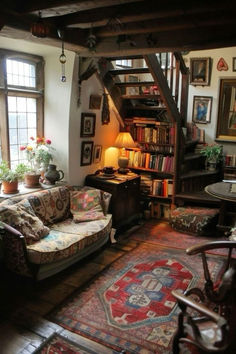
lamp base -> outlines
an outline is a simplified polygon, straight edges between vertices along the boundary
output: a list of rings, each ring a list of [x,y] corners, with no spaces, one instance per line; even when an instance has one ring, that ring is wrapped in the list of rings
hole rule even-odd
[[[119,168],[118,171],[118,173],[123,174],[127,174],[130,170],[127,168]]]

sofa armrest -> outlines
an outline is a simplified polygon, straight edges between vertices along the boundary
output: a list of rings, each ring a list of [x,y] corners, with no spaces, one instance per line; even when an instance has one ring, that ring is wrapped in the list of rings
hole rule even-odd
[[[27,250],[24,236],[17,230],[11,226],[3,222],[2,223],[4,229],[3,236],[4,258],[4,262],[7,268],[12,271],[16,273],[21,275],[32,276],[32,273],[29,261],[27,255]]]

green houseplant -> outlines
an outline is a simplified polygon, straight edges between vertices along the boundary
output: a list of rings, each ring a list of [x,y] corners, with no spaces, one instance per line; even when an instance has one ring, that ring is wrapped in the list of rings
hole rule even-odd
[[[14,170],[10,169],[7,162],[6,161],[2,161],[0,165],[0,180],[1,180],[4,193],[8,194],[15,193],[18,191],[18,181],[23,180],[25,174],[29,169],[26,165],[22,163],[18,164]]]
[[[210,145],[205,145],[203,149],[200,152],[202,155],[206,157],[206,162],[209,170],[215,170],[217,166],[217,164],[223,160],[223,147],[220,145],[216,144],[212,144]]]

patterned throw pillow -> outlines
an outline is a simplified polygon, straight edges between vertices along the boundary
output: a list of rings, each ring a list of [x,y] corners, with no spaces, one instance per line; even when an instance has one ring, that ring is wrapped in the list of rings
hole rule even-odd
[[[108,215],[107,214],[109,210],[109,206],[112,195],[111,193],[98,189],[93,188],[95,187],[85,186],[72,186],[73,190],[79,191],[83,191],[94,190],[100,191],[101,195],[101,204],[103,211],[104,215]]]
[[[96,220],[104,218],[104,215],[103,210],[101,204],[101,194],[100,190],[92,189],[93,190],[81,191],[71,191],[70,194],[70,208],[71,212],[73,215],[73,221],[78,222]]]
[[[12,205],[8,205],[3,209],[1,211],[0,216],[2,221],[13,227],[17,230],[24,235],[27,246],[28,245],[32,244],[39,240],[43,237],[49,234],[50,229],[44,225],[40,219],[35,215],[33,210],[28,200],[24,199],[19,203]]]
[[[64,220],[71,216],[70,211],[70,195],[69,190],[67,186],[60,186],[56,187],[46,190],[42,190],[38,192],[34,193],[27,197],[35,213],[45,225],[49,225],[59,221]]]

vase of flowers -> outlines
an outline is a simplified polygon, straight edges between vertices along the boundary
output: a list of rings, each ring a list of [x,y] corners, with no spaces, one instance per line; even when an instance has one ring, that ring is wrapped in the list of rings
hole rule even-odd
[[[211,171],[215,171],[217,167],[217,166],[223,159],[223,148],[222,146],[217,144],[213,144],[209,145],[208,144],[204,146],[204,147],[200,152],[202,155],[206,157],[206,165],[208,170]]]
[[[33,187],[37,187],[39,185],[39,181],[41,177],[43,178],[49,164],[53,159],[53,150],[54,150],[51,146],[51,140],[43,137],[36,137],[38,138],[30,137],[31,143],[25,146],[20,146],[20,150],[25,152],[27,161],[29,166],[30,170],[25,176],[25,186],[29,188]]]

